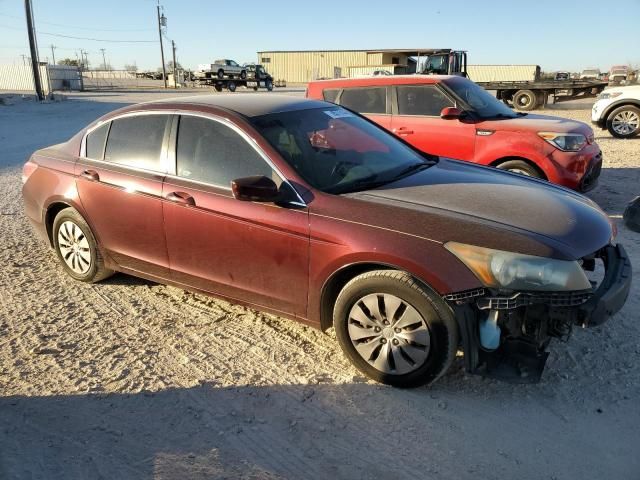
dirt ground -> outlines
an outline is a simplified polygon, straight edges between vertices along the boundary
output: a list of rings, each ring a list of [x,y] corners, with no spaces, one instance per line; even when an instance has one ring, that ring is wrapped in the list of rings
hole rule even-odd
[[[64,274],[51,251],[32,234],[21,206],[21,166],[33,150],[65,140],[93,119],[124,104],[166,96],[153,92],[73,94],[68,101],[38,105],[28,100],[0,107],[0,430],[0,479],[326,479],[410,478],[467,479],[640,479],[640,356],[639,281],[635,279],[627,306],[611,321],[598,329],[576,330],[568,343],[555,342],[540,385],[511,385],[464,374],[460,360],[434,387],[403,391],[367,382],[344,358],[334,338],[299,324],[199,295],[119,274],[95,286],[75,282]],[[623,227],[621,217],[625,204],[640,193],[640,139],[623,141],[595,131],[606,162],[599,186],[589,196],[598,202],[618,224],[619,238],[632,258],[634,270],[640,275],[640,235]],[[590,101],[556,106],[544,112],[589,122]]]

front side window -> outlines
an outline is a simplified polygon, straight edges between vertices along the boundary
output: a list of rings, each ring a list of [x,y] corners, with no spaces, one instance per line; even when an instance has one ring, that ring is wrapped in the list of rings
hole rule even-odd
[[[185,115],[181,116],[178,131],[176,155],[177,165],[177,173],[180,177],[230,189],[232,181],[238,178],[259,175],[267,176],[278,183],[277,178],[271,167],[249,143],[235,131],[220,122],[200,117]]]
[[[377,114],[386,114],[386,87],[375,87],[373,88],[355,88],[345,89],[342,94],[340,100],[340,105],[344,106],[360,113]]]
[[[454,103],[440,90],[436,87],[431,85],[419,85],[415,86],[397,86],[398,112],[401,115],[439,116],[443,108],[454,106]]]
[[[85,157],[90,159],[99,160],[103,159],[105,143],[110,124],[109,122],[97,128],[87,135],[85,145]]]
[[[137,168],[161,172],[165,172],[161,157],[163,141],[170,115],[139,115],[113,120],[106,145],[104,160],[115,163]]]
[[[380,127],[376,126],[363,118],[339,107],[328,107],[269,114],[253,118],[252,123],[265,138],[294,169],[312,186],[328,193],[336,194],[373,188],[396,180],[430,164],[429,157],[414,150]]]

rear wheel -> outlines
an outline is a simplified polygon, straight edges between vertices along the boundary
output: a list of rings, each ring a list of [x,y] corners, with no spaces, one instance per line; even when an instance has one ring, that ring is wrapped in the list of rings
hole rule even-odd
[[[217,92],[221,92],[223,89],[221,85],[217,84],[216,85],[215,83],[214,88]]]
[[[529,90],[519,90],[514,94],[513,99],[513,103],[515,108],[519,110],[527,111],[535,109],[538,103],[538,97],[533,91]]]
[[[77,280],[90,283],[97,282],[110,276],[115,272],[105,267],[104,260],[98,248],[95,238],[88,225],[78,211],[72,208],[67,208],[58,213],[54,221],[52,230],[54,247],[60,262],[67,274]]]
[[[224,71],[223,69],[219,69],[217,72],[217,76],[219,79],[223,79],[224,77]]]
[[[625,105],[616,109],[609,114],[606,124],[607,128],[611,135],[617,138],[631,138],[637,136],[640,132],[640,108],[630,105]]]
[[[458,330],[451,311],[439,296],[420,284],[406,272],[391,270],[379,270],[361,274],[350,281],[339,294],[335,304],[333,320],[337,338],[344,353],[358,369],[373,380],[400,387],[413,387],[433,382],[446,372],[455,358],[458,342]]]
[[[544,174],[536,167],[523,160],[508,160],[497,165],[497,168],[500,169],[527,176],[538,178],[545,179]]]
[[[233,81],[229,81],[227,87],[230,92],[235,92],[237,87],[235,82]]]

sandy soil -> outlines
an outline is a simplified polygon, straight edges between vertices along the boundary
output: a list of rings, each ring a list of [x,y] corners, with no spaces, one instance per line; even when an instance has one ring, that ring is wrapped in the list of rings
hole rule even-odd
[[[65,277],[52,252],[33,235],[21,209],[20,166],[34,149],[65,140],[95,117],[124,104],[163,96],[157,93],[112,93],[73,95],[70,101],[40,105],[22,101],[0,108],[0,307],[0,479],[144,479],[223,478],[262,479],[386,478],[493,479],[640,479],[640,361],[639,282],[635,280],[627,306],[610,323],[593,330],[577,330],[568,343],[555,342],[542,383],[528,386],[510,385],[464,374],[460,360],[436,386],[408,391],[394,389],[367,382],[347,363],[333,337],[298,324],[210,298],[120,275],[96,285],[81,284]],[[636,272],[640,272],[640,235],[625,228],[620,218],[625,204],[640,192],[640,140],[616,141],[605,132],[596,132],[606,162],[599,187],[590,194],[615,220]],[[589,102],[558,106],[552,113],[588,122]]]

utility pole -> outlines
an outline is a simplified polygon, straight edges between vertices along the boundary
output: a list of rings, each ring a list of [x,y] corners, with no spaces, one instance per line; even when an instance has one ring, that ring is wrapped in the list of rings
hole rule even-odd
[[[28,33],[31,55],[31,59],[36,93],[40,101],[44,100],[44,94],[42,88],[40,77],[39,65],[35,37],[35,33],[33,23],[31,4],[30,0],[25,0],[25,7]]]
[[[55,65],[56,64],[55,59],[55,55],[54,51],[57,47],[54,45],[52,44],[50,45],[52,54],[53,61],[53,65]]]
[[[160,16],[160,9],[159,0],[158,0],[157,11],[158,25],[160,45],[163,75],[164,85],[165,90],[167,87],[166,68],[165,64],[163,47],[162,36],[162,26],[166,24],[166,18],[164,15]]]
[[[88,52],[83,50],[84,49],[80,49],[81,61],[82,66],[83,64],[83,69],[89,70],[88,64],[88,60],[87,55]]]
[[[106,49],[102,48],[99,50],[102,52],[103,60],[103,66],[104,70],[107,70],[107,66],[105,56],[105,50]]]
[[[26,66],[25,59],[28,58],[26,55],[22,54],[20,56],[22,57],[23,65],[24,66]]]
[[[178,88],[177,87],[176,72],[177,74],[176,65],[176,50],[175,43],[172,39],[173,62],[173,73],[174,85],[174,89]]]

